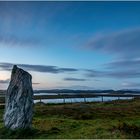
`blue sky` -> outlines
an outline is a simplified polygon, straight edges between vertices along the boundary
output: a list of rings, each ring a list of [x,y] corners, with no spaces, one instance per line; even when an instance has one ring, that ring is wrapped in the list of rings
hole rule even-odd
[[[3,89],[7,88],[10,77],[11,68],[13,64],[17,64],[19,67],[23,68],[31,73],[33,77],[33,85],[34,89],[70,88],[71,89],[123,89],[130,88],[135,89],[140,87],[140,43],[140,2],[100,2],[42,2],[20,2],[0,2],[0,88]]]

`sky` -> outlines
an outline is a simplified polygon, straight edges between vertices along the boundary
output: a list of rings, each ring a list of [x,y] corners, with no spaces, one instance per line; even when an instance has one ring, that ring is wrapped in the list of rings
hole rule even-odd
[[[120,1],[116,2],[106,1],[74,2],[70,1],[48,2],[41,1],[35,2],[22,1],[10,2],[4,2],[0,1],[0,89],[6,89],[10,80],[11,70],[14,64],[15,64],[32,74],[33,89],[82,89],[86,90],[95,89],[140,89],[140,1],[132,2],[124,2]]]

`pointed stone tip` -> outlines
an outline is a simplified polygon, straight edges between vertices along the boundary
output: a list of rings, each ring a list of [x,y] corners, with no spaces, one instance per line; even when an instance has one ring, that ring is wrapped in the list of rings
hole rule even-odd
[[[17,65],[15,65],[14,64],[13,69],[17,69]]]
[[[14,74],[16,72],[17,66],[18,65],[14,65],[12,70],[12,74]]]

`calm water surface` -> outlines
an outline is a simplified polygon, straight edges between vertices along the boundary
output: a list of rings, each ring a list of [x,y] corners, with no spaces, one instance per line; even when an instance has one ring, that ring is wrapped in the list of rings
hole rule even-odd
[[[82,98],[74,98],[64,99],[66,100],[62,99],[42,99],[41,102],[48,103],[65,103],[63,102],[67,103],[71,103],[82,102],[86,102],[84,101],[89,102],[101,102],[102,100],[102,98],[100,97],[96,97],[94,98],[84,98],[86,99]],[[118,97],[103,97],[104,102],[105,101],[109,101],[118,100]],[[40,93],[38,94],[34,94],[37,95],[58,95],[55,93]],[[131,99],[134,97],[120,97],[119,99],[122,100],[127,99]],[[40,102],[40,100],[34,100],[35,103]]]

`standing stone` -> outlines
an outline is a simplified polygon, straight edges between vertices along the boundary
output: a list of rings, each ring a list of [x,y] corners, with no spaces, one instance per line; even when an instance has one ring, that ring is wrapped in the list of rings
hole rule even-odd
[[[9,86],[7,90],[6,97],[6,103],[5,108],[4,121],[5,127],[12,129],[12,130],[20,128],[23,129],[31,127],[33,112],[33,97],[32,80],[32,76],[27,72],[19,68],[15,65],[14,66],[12,70],[11,79]]]

